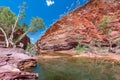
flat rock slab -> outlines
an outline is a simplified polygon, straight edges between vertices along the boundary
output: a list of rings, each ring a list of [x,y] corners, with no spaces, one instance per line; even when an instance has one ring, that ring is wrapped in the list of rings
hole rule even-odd
[[[21,72],[3,72],[5,73],[0,73],[0,80],[35,80],[37,76],[36,75],[35,73],[31,73]]]
[[[33,67],[36,67],[37,63],[35,59],[27,55],[23,49],[15,48],[0,48],[0,80],[13,80],[17,79],[17,80],[21,79],[19,80],[26,80],[24,79],[31,80],[35,80],[38,76],[37,74],[33,73],[26,72],[25,73],[25,69]],[[24,72],[22,72],[23,70]]]

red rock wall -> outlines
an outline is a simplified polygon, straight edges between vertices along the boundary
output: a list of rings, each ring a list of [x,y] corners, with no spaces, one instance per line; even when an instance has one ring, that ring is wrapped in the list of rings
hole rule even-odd
[[[91,44],[95,39],[95,41],[99,41],[103,43],[108,43],[108,39],[107,35],[103,34],[103,32],[99,29],[98,25],[99,26],[100,21],[104,15],[110,16],[111,17],[115,16],[115,17],[109,24],[110,27],[111,25],[111,31],[109,35],[111,35],[111,39],[120,38],[120,4],[120,0],[90,0],[89,2],[81,7],[80,7],[75,10],[64,16],[59,20],[52,25],[41,38],[38,42],[37,44],[40,49],[47,50],[66,50],[71,49],[75,47],[77,43],[79,43],[78,37],[80,37],[82,38],[81,42]],[[112,35],[115,34],[116,36]]]

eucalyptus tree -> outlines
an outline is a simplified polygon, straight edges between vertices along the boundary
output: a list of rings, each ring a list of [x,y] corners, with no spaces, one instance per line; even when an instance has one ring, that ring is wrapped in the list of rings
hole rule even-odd
[[[16,17],[15,13],[12,12],[9,7],[0,7],[0,28],[1,32],[4,34],[6,44],[6,48],[7,46],[8,48],[10,43],[14,48],[18,42],[23,38],[24,38],[24,37],[27,33],[32,32],[32,33],[37,31],[38,29],[43,28],[44,28],[44,23],[42,19],[38,17],[34,18],[31,19],[30,25],[28,25],[25,23],[20,23],[20,19],[21,21],[25,16],[25,10],[27,7],[26,8],[26,4],[24,1],[23,3],[20,7],[19,5],[19,12],[17,16]],[[13,38],[14,40],[14,33],[18,30],[20,29],[20,30],[24,30],[24,33],[17,38],[18,39],[14,41]]]
[[[24,1],[20,7],[19,8],[19,12],[17,17],[12,11],[11,11],[9,7],[5,7],[5,6],[0,7],[0,29],[4,35],[6,43],[6,47],[9,47],[9,44],[14,45],[13,39],[14,35],[14,31],[15,32],[22,27],[18,26],[20,24],[18,22],[22,19],[24,18],[24,13],[26,8],[26,4]]]
[[[7,7],[0,7],[0,29],[3,33],[5,38],[6,43],[6,47],[10,46],[9,45],[9,36],[10,32],[12,32],[11,28],[13,25],[15,21],[16,17],[14,13],[10,11],[11,10]]]
[[[23,19],[25,16],[25,11],[27,7],[26,4],[26,2],[23,2],[21,6],[19,6],[19,11],[17,17],[15,19],[14,23],[11,27],[12,31],[11,29],[11,33],[9,38],[9,42],[11,45],[15,45],[13,41],[14,35],[14,31],[15,33],[17,29],[18,30],[20,28],[25,28],[27,26],[22,27],[20,26],[19,21]]]
[[[27,26],[24,22],[23,26],[24,24],[23,30],[24,28],[24,32],[15,42],[16,45],[27,33],[32,32],[30,33],[35,33],[36,31],[45,27],[44,24],[43,20],[39,17],[33,17],[31,20],[30,25]],[[26,26],[26,27],[25,28],[25,26]]]

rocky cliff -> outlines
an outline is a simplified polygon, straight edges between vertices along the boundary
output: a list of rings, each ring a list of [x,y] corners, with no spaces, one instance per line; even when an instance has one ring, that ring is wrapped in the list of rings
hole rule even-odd
[[[120,38],[120,0],[90,0],[90,1],[81,7],[76,8],[75,10],[67,14],[60,19],[51,26],[50,27],[37,43],[37,45],[38,49],[45,50],[68,50],[74,48],[75,48],[78,43],[84,44],[88,44],[90,45],[93,43],[100,42],[102,46],[103,45],[108,45],[110,40],[114,40]],[[104,29],[102,29],[100,28],[100,24],[105,23],[103,22],[101,22],[104,17],[105,16],[109,17],[109,19],[112,19],[108,22],[105,22],[107,24]],[[104,33],[105,29],[107,31],[109,28],[110,32],[107,34]],[[96,45],[95,43],[94,45]]]

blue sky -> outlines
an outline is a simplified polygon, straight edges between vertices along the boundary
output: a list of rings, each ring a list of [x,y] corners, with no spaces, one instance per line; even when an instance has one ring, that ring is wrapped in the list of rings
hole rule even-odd
[[[51,25],[63,15],[67,13],[68,12],[69,12],[77,7],[79,4],[78,2],[80,2],[80,5],[86,4],[85,3],[89,0],[0,0],[0,6],[6,6],[10,7],[11,10],[17,15],[19,10],[18,7],[19,6],[23,3],[21,2],[26,2],[28,7],[26,11],[26,16],[24,20],[23,21],[29,24],[31,18],[33,17],[37,17],[37,16],[42,18],[44,21],[46,28],[46,29],[49,28],[50,24]],[[37,33],[30,35],[32,34],[28,34],[28,35],[30,38],[32,43],[35,43],[41,36],[45,31],[45,29],[43,30],[38,30],[38,32],[35,32]]]

